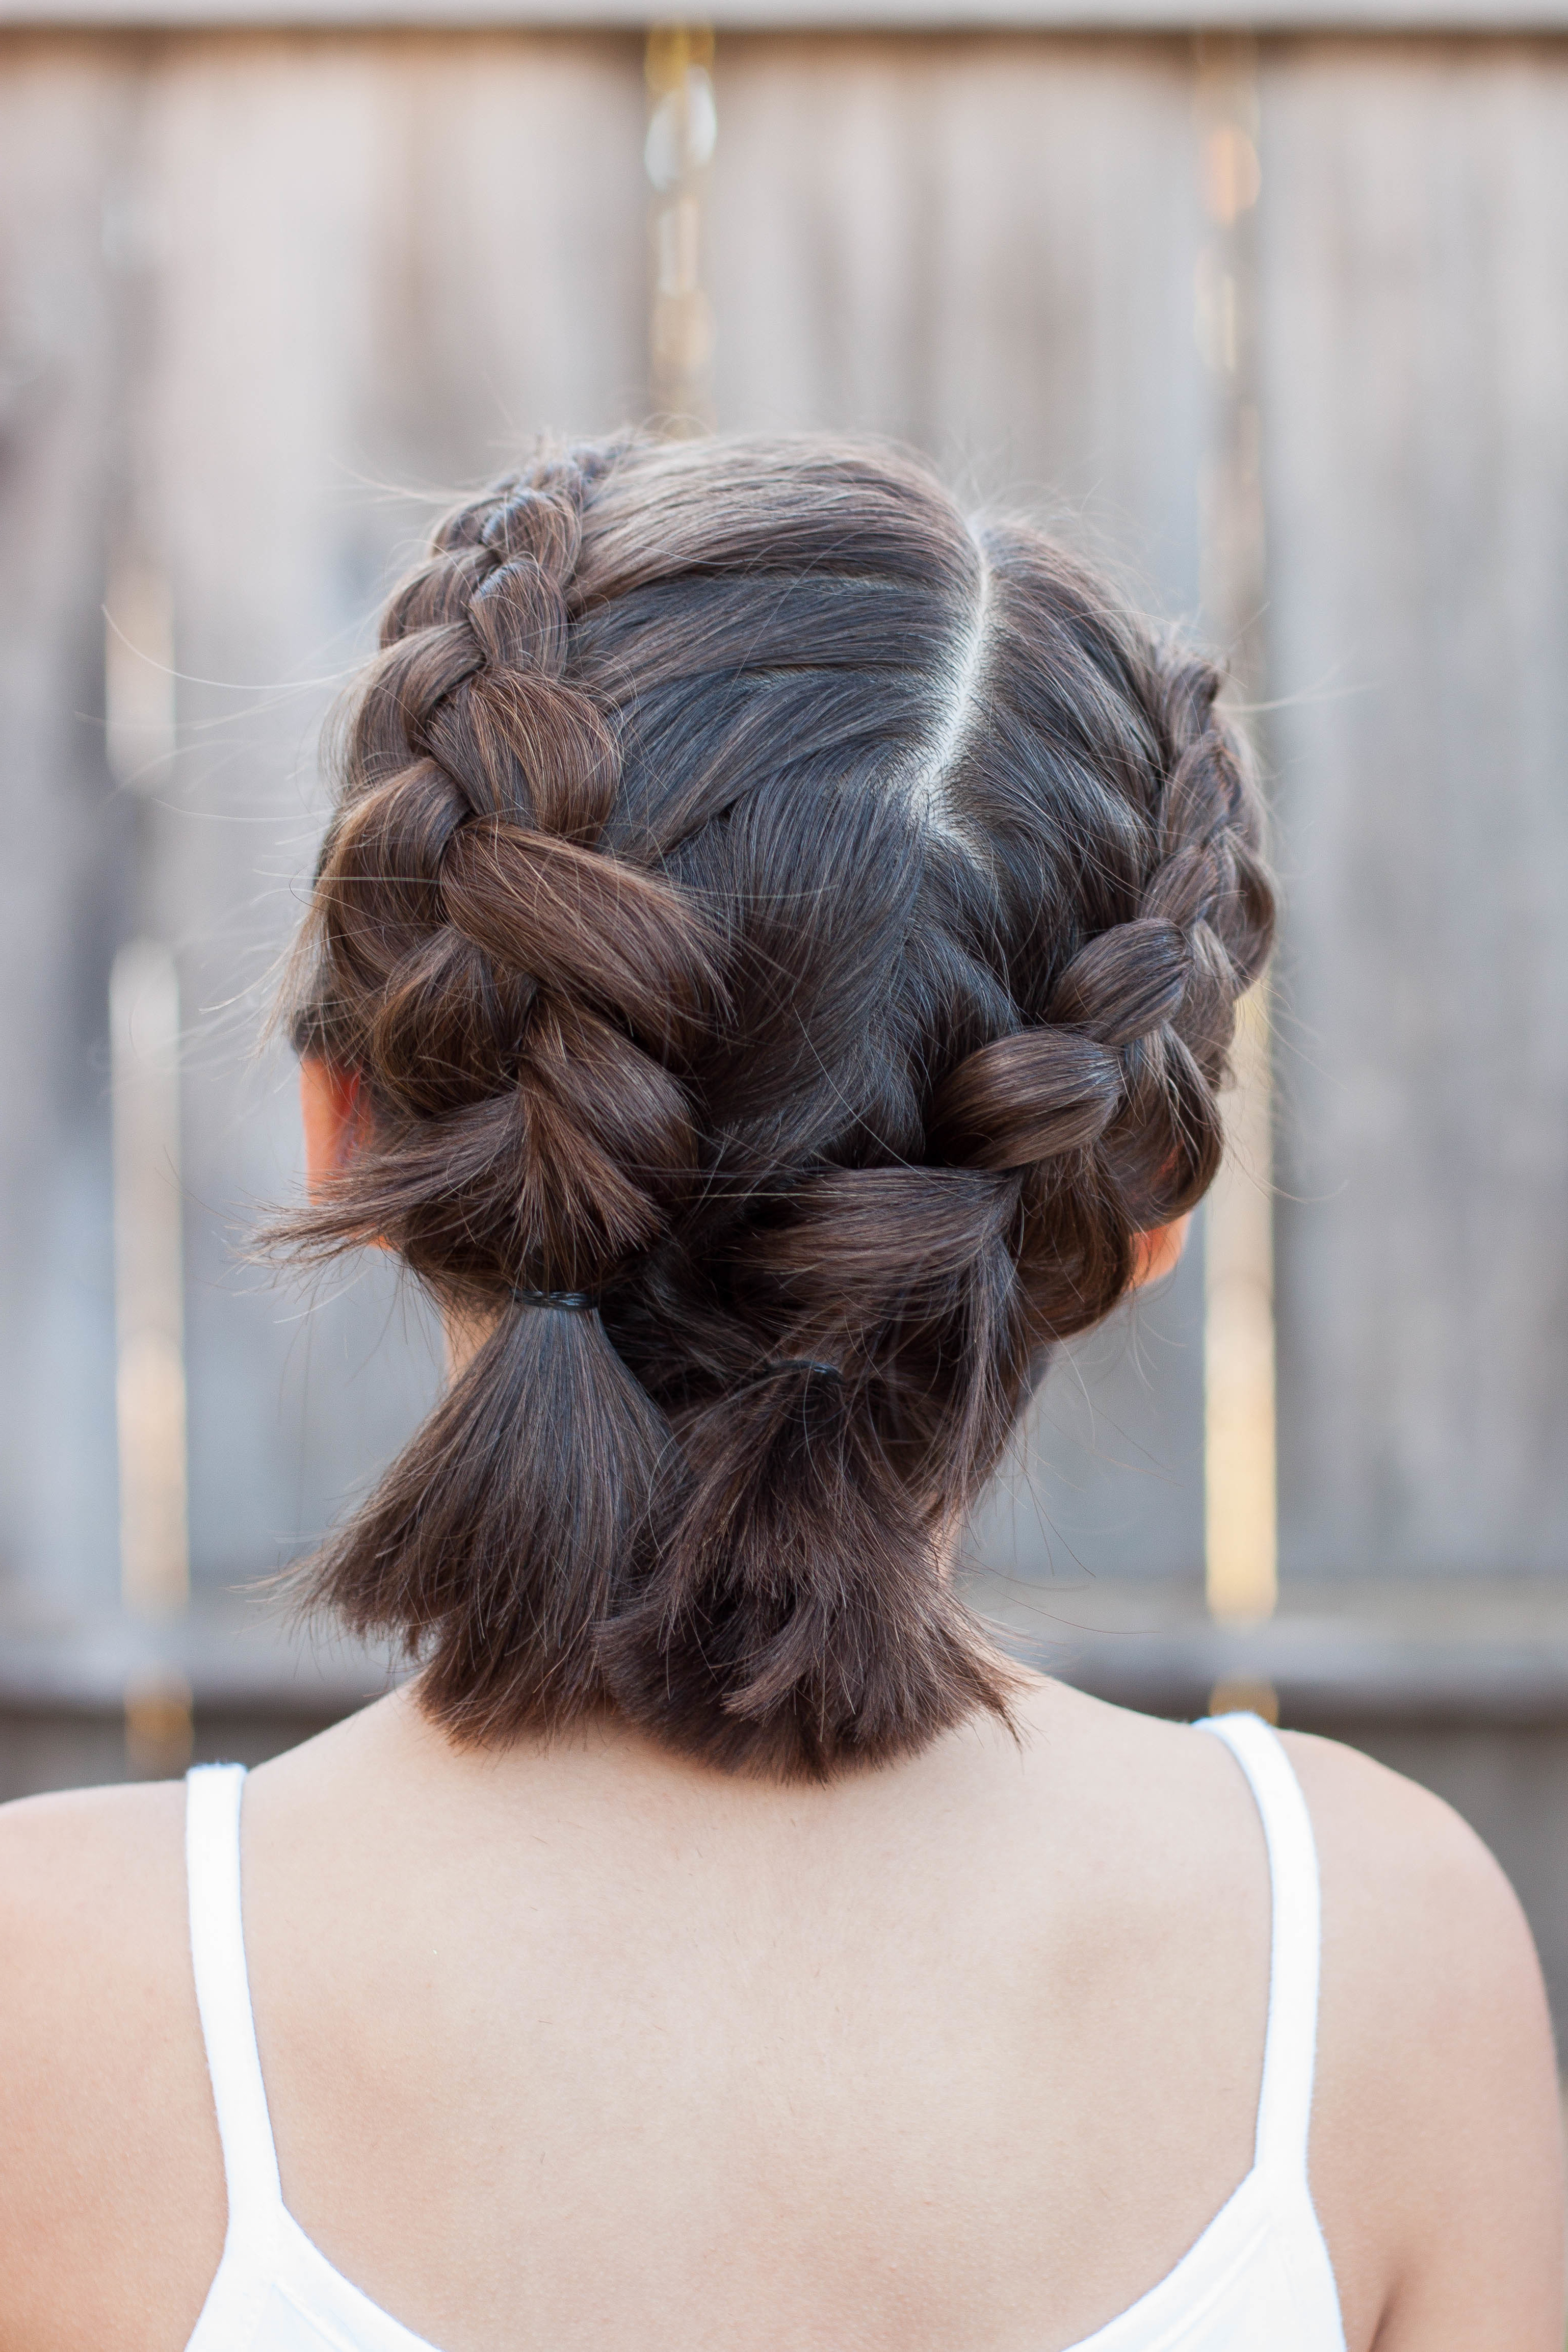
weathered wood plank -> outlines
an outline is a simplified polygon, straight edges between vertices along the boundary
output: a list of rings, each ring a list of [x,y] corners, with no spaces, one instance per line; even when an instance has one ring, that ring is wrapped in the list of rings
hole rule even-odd
[[[116,1543],[111,1264],[109,1236],[108,974],[118,929],[129,813],[111,793],[104,760],[102,681],[103,518],[116,466],[114,384],[121,328],[104,244],[105,202],[126,111],[121,80],[102,59],[79,47],[23,46],[0,76],[0,702],[5,713],[5,758],[0,762],[0,931],[5,1003],[0,1046],[0,1579],[34,1578],[68,1596],[114,1577]]]
[[[1196,604],[1196,471],[1204,426],[1201,370],[1192,333],[1193,269],[1201,226],[1188,44],[1007,40],[734,40],[719,48],[720,135],[710,205],[710,279],[718,319],[717,387],[721,425],[822,425],[887,432],[923,446],[977,496],[1021,497],[1116,556],[1144,596],[1188,612]]]
[[[1568,1158],[1568,56],[1532,47],[1410,50],[1324,44],[1281,51],[1266,68],[1260,220],[1274,730],[1291,916],[1279,1003],[1284,1154],[1279,1214],[1283,1551],[1287,1574],[1560,1571],[1568,1567],[1568,1255],[1563,1241]]]

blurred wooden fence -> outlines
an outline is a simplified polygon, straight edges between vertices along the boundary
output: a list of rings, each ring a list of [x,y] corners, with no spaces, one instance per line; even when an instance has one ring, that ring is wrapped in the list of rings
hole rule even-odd
[[[1567,794],[1568,55],[1556,42],[1281,39],[1239,51],[1260,170],[1245,267],[1215,290],[1197,47],[1186,38],[731,37],[718,49],[719,139],[706,193],[702,278],[716,326],[712,386],[720,424],[875,426],[928,446],[974,495],[1021,493],[1117,559],[1148,602],[1202,620],[1205,499],[1225,421],[1215,302],[1240,304],[1256,350],[1253,435],[1268,546],[1254,636],[1290,915],[1279,1004],[1281,1551],[1285,1578],[1554,1576],[1568,1565],[1562,1417],[1568,1346]],[[112,953],[138,928],[174,941],[182,982],[191,1548],[197,1584],[258,1572],[295,1549],[393,1443],[432,1379],[427,1348],[376,1266],[312,1311],[287,1304],[234,1255],[255,1206],[293,1181],[296,1129],[283,1064],[249,1049],[317,821],[313,731],[387,570],[420,523],[410,495],[481,475],[542,425],[592,430],[647,406],[648,278],[641,41],[618,35],[13,34],[0,38],[0,653],[8,729],[5,789],[0,1560],[11,1584],[54,1599],[107,1597],[117,1582],[108,1009]],[[1042,1435],[1052,1560],[1127,1576],[1191,1577],[1202,1558],[1196,1256],[1170,1297],[1092,1349],[1089,1390],[1058,1380]],[[174,761],[116,777],[104,740],[104,610],[129,563],[167,582],[177,683]],[[1044,1564],[1048,1533],[1027,1496],[1012,1516],[1026,1564]]]
[[[880,429],[926,446],[973,497],[1019,496],[1117,564],[1145,601],[1233,645],[1258,700],[1289,908],[1276,1017],[1280,1623],[1221,1654],[1193,1617],[1203,1559],[1201,1250],[1163,1297],[1084,1348],[1047,1389],[1025,1466],[983,1515],[976,1539],[1026,1639],[1093,1622],[1100,1683],[1169,1704],[1201,1697],[1218,1659],[1292,1689],[1313,1719],[1568,1722],[1568,42],[1551,29],[1458,35],[1127,29],[1110,30],[721,30],[713,63],[718,130],[689,268],[713,347],[689,352],[721,426],[824,425]],[[643,37],[629,27],[271,30],[127,24],[43,6],[0,34],[0,1699],[107,1707],[128,1670],[120,1623],[110,972],[127,940],[170,942],[183,1010],[176,1144],[184,1201],[184,1436],[194,1612],[181,1670],[226,1705],[278,1706],[292,1666],[232,1640],[211,1597],[292,1557],[385,1456],[434,1387],[427,1325],[377,1263],[313,1300],[280,1294],[238,1254],[257,1209],[297,1181],[297,1125],[285,1059],[253,1044],[320,818],[314,734],[431,493],[484,474],[542,426],[588,432],[647,412],[659,234],[650,236]],[[353,1685],[352,1664],[298,1702],[326,1712]]]

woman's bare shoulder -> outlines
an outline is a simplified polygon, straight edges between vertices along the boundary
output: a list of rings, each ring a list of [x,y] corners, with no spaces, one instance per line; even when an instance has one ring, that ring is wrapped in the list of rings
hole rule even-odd
[[[177,2003],[184,1963],[181,1789],[150,1782],[32,1797],[0,1806],[0,2209],[16,2223],[40,2160],[47,2162],[112,2100],[113,2084],[150,2021],[148,1987],[153,1980],[171,2008]]]
[[[0,2347],[124,2342],[123,2280],[141,2231],[192,2270],[189,2282],[173,2281],[182,2314],[205,2284],[200,2274],[224,2230],[221,2170],[188,1959],[184,1886],[182,1787],[152,1782],[30,1798],[0,1807],[0,2268],[8,2282]]]
[[[165,1842],[167,1829],[174,1827],[177,1843],[184,1814],[184,1787],[180,1780],[158,1780],[70,1789],[19,1798],[0,1804],[0,1854],[5,1869],[5,1887],[15,1883],[15,1874],[36,1864],[46,1866],[75,1851],[85,1859],[95,1851],[104,1856],[131,1852],[138,1841]]]
[[[1458,2019],[1467,2002],[1504,2000],[1515,2019],[1546,2031],[1545,1996],[1528,1925],[1510,1883],[1484,1843],[1444,1800],[1351,1746],[1313,1735],[1289,1730],[1279,1735],[1308,1802],[1324,1883],[1325,1971],[1352,1975],[1363,1997],[1397,2000],[1404,2017],[1435,2022],[1440,2010]],[[1234,1764],[1215,1740],[1188,1725],[1108,1705],[1057,1684],[1036,1684],[1020,1708],[1026,1751],[1037,1751],[1053,1780],[1066,1776],[1104,1791],[1108,1804],[1162,1808],[1190,1818],[1195,1833],[1217,1828],[1222,1836],[1253,1813]]]
[[[1323,1957],[1310,2179],[1341,2289],[1348,2344],[1404,2352],[1562,2352],[1563,2284],[1561,2124],[1551,2020],[1532,1939],[1516,1895],[1487,1846],[1443,1800],[1346,1744],[1288,1731],[1282,1739],[1306,1798],[1321,1863]],[[1221,1901],[1233,1857],[1250,1874],[1260,1860],[1254,1812],[1231,1759],[1192,1727],[1114,1708],[1058,1688],[1026,1699],[1025,1738],[1047,1776],[1107,1812],[1099,1841],[1109,1847],[1110,1811],[1150,1815],[1188,1874],[1186,1900]]]
[[[175,1922],[183,1911],[183,1790],[178,1783],[134,1783],[30,1797],[0,1805],[0,2030],[9,2046],[26,2021],[72,2006],[84,1990],[102,1992],[100,1970],[111,1955],[132,1959],[149,1933],[166,1940],[170,1889],[176,1891]]]
[[[1443,1800],[1351,1748],[1305,1734],[1284,1735],[1308,1802],[1320,1854],[1323,1898],[1323,1966],[1312,2161],[1312,2190],[1337,2263],[1352,2342],[1358,2285],[1385,2269],[1378,2351],[1558,2352],[1563,2336],[1563,2245],[1561,2125],[1551,2021],[1535,1947],[1516,1895],[1487,1846]]]
[[[1325,1998],[1331,1975],[1355,1988],[1365,2007],[1377,2014],[1379,2039],[1408,2046],[1431,2036],[1460,2034],[1479,2056],[1476,2029],[1487,2023],[1486,2049],[1500,2063],[1509,2053],[1540,2062],[1549,2087],[1553,2077],[1550,2021],[1540,1967],[1523,1911],[1505,1874],[1483,1841],[1443,1799],[1352,1747],[1311,1735],[1287,1732],[1282,1737],[1309,1804],[1322,1876]],[[1455,2053],[1450,2047],[1443,2073],[1453,2077]]]

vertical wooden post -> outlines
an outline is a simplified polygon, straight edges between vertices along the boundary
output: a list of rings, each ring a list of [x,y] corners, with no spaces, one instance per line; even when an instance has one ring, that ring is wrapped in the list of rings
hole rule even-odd
[[[165,1616],[183,1611],[189,1600],[187,1425],[184,1317],[179,985],[173,950],[145,931],[121,946],[112,966],[110,1003],[116,1318],[116,1394],[122,1604],[140,1616]],[[155,895],[153,794],[166,785],[175,750],[175,688],[171,596],[163,574],[146,562],[123,561],[111,569],[106,611],[105,701],[108,757],[116,780],[135,802],[138,912],[143,923]],[[160,1776],[183,1769],[192,1748],[192,1693],[177,1669],[156,1666],[131,1677],[124,1693],[127,1763],[132,1771]]]
[[[104,204],[104,244],[115,280],[120,400],[114,436],[115,486],[110,505],[104,647],[105,747],[110,772],[134,816],[125,938],[113,962],[110,986],[117,1422],[121,1604],[138,1616],[169,1618],[189,1602],[187,1402],[184,1345],[180,990],[162,904],[162,803],[171,786],[176,751],[177,708],[174,596],[163,549],[156,366],[167,245],[164,222],[148,183],[146,83],[128,82],[116,175]],[[127,1763],[132,1773],[167,1774],[184,1769],[192,1748],[192,1693],[174,1665],[155,1659],[128,1680],[123,1695]]]
[[[183,1201],[180,1174],[179,994],[173,954],[163,943],[143,938],[124,945],[115,959],[111,984],[117,1420],[119,1436],[121,1591],[125,1606],[143,1614],[183,1608],[189,1596],[183,1286]]]
[[[1272,1210],[1272,1096],[1268,989],[1261,985],[1241,1007],[1234,1059],[1236,1084],[1226,1101],[1227,1160],[1205,1206],[1205,1591],[1215,1618],[1246,1622],[1270,1614],[1278,1591],[1275,1351]],[[1194,289],[1194,327],[1209,380],[1211,434],[1202,488],[1201,592],[1205,625],[1229,657],[1235,688],[1241,700],[1256,698],[1263,670],[1260,637],[1266,558],[1256,338],[1255,212],[1262,180],[1255,43],[1247,36],[1205,38],[1198,43],[1194,116],[1205,226]],[[1273,1695],[1259,1690],[1248,1701],[1268,1706]]]
[[[671,436],[693,436],[710,430],[715,421],[711,373],[714,331],[711,307],[701,282],[703,212],[709,170],[718,132],[712,74],[713,34],[706,26],[656,26],[647,36],[645,64],[648,107],[644,162],[653,192],[649,217],[651,291],[649,341],[651,404],[656,423]]]

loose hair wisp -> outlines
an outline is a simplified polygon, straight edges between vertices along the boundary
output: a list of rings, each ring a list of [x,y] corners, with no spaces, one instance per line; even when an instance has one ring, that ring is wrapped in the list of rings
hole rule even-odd
[[[816,440],[661,446],[632,438],[542,457],[443,522],[427,560],[395,593],[341,740],[336,796],[291,991],[295,1045],[361,1083],[360,1148],[280,1236],[317,1256],[384,1238],[441,1302],[488,1334],[447,1395],[314,1567],[314,1591],[360,1633],[392,1633],[423,1664],[422,1703],[458,1738],[493,1741],[612,1709],[721,1767],[817,1777],[912,1750],[982,1707],[1006,1715],[1012,1673],[951,1590],[944,1558],[1053,1344],[1100,1320],[1131,1280],[1135,1236],[1194,1205],[1218,1165],[1220,1087],[1238,997],[1263,966],[1273,924],[1257,802],[1206,663],[1152,636],[1092,577],[1025,525],[969,524],[921,467],[882,450]]]

